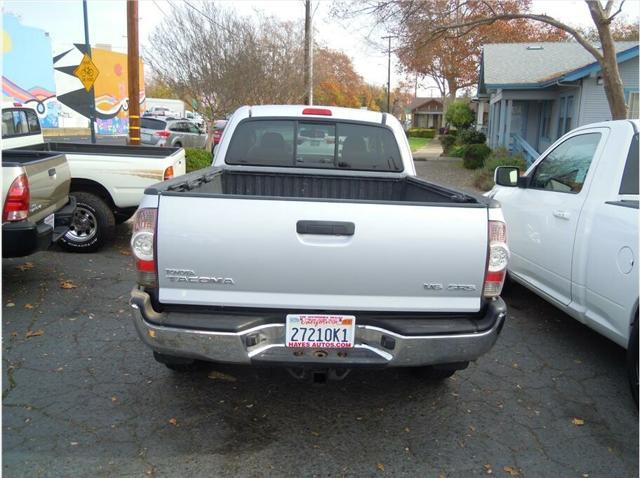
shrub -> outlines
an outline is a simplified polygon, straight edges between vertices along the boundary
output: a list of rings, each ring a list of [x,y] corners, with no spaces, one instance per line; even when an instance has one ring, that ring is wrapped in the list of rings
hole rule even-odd
[[[440,141],[442,145],[444,154],[448,154],[450,150],[454,145],[456,141],[456,135],[446,134],[441,136],[440,137]]]
[[[407,130],[407,136],[410,137],[418,137],[431,139],[435,137],[435,129],[419,128],[411,128]]]
[[[471,129],[462,130],[458,133],[457,138],[457,143],[462,145],[467,144],[482,144],[486,143],[486,137],[484,133]]]
[[[463,166],[467,169],[478,169],[484,166],[486,160],[491,153],[491,149],[485,144],[471,144],[466,146],[466,149],[463,156]]]
[[[445,115],[445,120],[454,126],[458,129],[464,129],[469,127],[472,123],[474,119],[473,113],[467,102],[463,100],[454,100],[449,106]]]
[[[474,185],[481,190],[488,191],[494,186],[494,171],[499,166],[513,166],[518,167],[523,172],[526,168],[526,162],[520,154],[512,154],[504,147],[499,147],[494,150],[486,161],[484,168],[477,173],[474,179]]]
[[[455,145],[450,148],[450,149],[447,155],[451,157],[457,157],[461,158],[463,157],[468,146],[469,145]]]
[[[186,171],[189,172],[204,168],[211,166],[212,162],[212,157],[210,152],[206,150],[190,148],[185,149],[186,163]]]

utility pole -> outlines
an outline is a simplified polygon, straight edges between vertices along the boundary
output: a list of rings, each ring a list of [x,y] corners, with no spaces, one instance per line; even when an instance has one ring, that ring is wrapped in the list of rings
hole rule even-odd
[[[305,54],[304,58],[305,66],[305,87],[306,91],[305,96],[305,103],[308,105],[313,105],[313,32],[311,8],[311,0],[305,0]]]
[[[90,125],[91,143],[94,144],[96,143],[95,125],[95,91],[93,85],[89,93],[89,115]],[[91,48],[89,38],[88,16],[87,5],[87,0],[83,0],[84,31],[85,39],[85,47],[86,53],[91,59]]]
[[[127,0],[127,9],[128,71],[128,96],[129,100],[128,104],[129,120],[129,145],[140,145],[140,105],[139,100],[140,96],[139,91],[139,52],[138,29],[138,0]]]
[[[388,39],[388,71],[387,94],[387,113],[391,113],[390,104],[390,90],[391,68],[390,58],[391,54],[391,39],[397,37],[393,36],[389,35],[390,36],[385,36],[381,38],[384,39]]]

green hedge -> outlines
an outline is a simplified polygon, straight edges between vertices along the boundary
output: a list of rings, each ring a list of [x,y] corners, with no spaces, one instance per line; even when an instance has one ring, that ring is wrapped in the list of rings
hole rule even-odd
[[[457,144],[461,145],[476,144],[482,144],[486,143],[486,137],[484,133],[471,129],[467,129],[465,130],[460,130],[457,135]]]
[[[478,169],[484,166],[486,160],[491,153],[491,149],[485,144],[470,144],[465,147],[465,151],[463,157],[463,166],[467,169]]]
[[[474,180],[474,185],[484,191],[490,190],[494,184],[494,171],[499,166],[517,166],[523,173],[526,169],[526,163],[523,157],[519,154],[513,155],[504,147],[500,147],[495,149],[485,161],[485,165],[482,169],[478,171]]]
[[[210,152],[206,150],[190,148],[185,148],[186,162],[186,171],[189,172],[204,168],[211,166],[212,162],[212,157]]]
[[[436,129],[418,128],[411,128],[406,131],[408,137],[415,137],[426,138],[430,139],[435,138],[436,133]]]

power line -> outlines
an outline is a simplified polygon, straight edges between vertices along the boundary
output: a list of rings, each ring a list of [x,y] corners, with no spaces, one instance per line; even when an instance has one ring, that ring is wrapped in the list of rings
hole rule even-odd
[[[156,0],[152,0],[154,4],[160,10],[164,17],[167,17],[168,15],[166,13]]]

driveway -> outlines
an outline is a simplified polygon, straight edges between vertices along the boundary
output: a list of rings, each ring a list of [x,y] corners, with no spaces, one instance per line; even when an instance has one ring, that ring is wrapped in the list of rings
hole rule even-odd
[[[130,223],[117,228],[117,243],[98,254],[70,254],[55,250],[22,259],[3,260],[3,472],[10,477],[68,476],[197,476],[442,477],[496,476],[545,477],[630,477],[638,474],[638,417],[628,389],[623,350],[520,287],[515,286],[505,294],[510,316],[493,351],[440,385],[419,380],[406,370],[355,371],[344,380],[317,387],[295,381],[284,370],[210,365],[182,376],[156,363],[135,334],[126,300],[135,278],[127,246]]]

